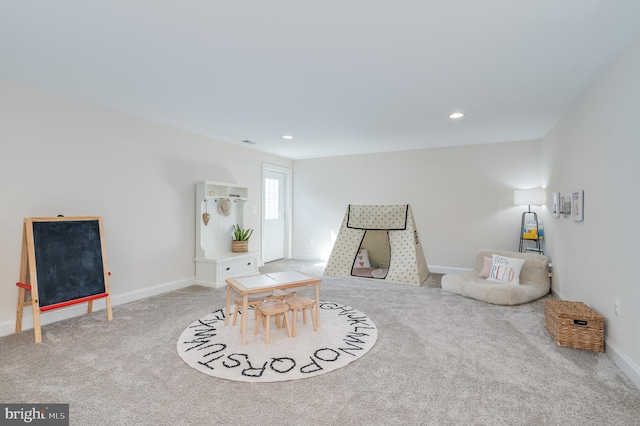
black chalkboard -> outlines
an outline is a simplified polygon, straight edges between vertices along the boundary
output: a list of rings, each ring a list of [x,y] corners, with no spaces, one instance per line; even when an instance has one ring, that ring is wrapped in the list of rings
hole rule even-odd
[[[64,220],[60,221],[33,221],[33,238],[39,307],[44,307],[100,294],[106,292],[100,225],[98,220]]]

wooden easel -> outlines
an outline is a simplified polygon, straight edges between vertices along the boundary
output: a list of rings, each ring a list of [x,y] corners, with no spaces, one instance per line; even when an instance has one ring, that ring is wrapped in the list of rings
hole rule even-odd
[[[23,224],[23,237],[20,266],[19,281],[15,284],[18,288],[18,297],[15,332],[22,331],[23,310],[31,305],[33,316],[35,342],[39,344],[42,340],[40,318],[40,313],[46,311],[81,303],[88,302],[87,313],[92,313],[93,301],[100,298],[106,298],[107,320],[112,321],[112,313],[108,278],[110,274],[107,268],[102,217],[78,217],[25,218]],[[74,266],[78,259],[71,256],[62,259],[57,263],[50,261],[42,254],[46,247],[51,251],[60,249],[61,244],[73,249],[78,246],[77,241],[70,239],[47,246],[48,242],[45,233],[37,242],[34,236],[34,226],[55,226],[63,223],[67,226],[71,226],[75,223],[91,226],[95,237],[100,241],[93,241],[93,258],[102,260],[94,265],[92,279],[98,274],[100,279],[93,281],[90,287],[82,288],[76,293],[67,291],[63,294],[58,295],[58,300],[41,306],[41,298],[38,286],[38,272],[48,277],[43,284],[48,287],[49,298],[56,294],[58,283],[48,279],[52,271],[56,273],[61,262]],[[82,279],[83,270],[76,268],[74,279]],[[36,262],[37,257],[36,252],[40,254],[40,263]]]

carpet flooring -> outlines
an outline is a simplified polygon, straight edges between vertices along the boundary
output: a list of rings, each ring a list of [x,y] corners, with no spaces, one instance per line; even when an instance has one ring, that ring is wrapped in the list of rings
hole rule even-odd
[[[7,403],[70,403],[71,425],[249,425],[258,423],[273,425],[637,425],[640,418],[640,391],[605,354],[556,346],[544,327],[544,299],[520,306],[496,306],[447,293],[434,286],[415,287],[336,277],[324,277],[321,286],[321,298],[355,307],[369,316],[378,328],[378,341],[362,359],[329,373],[307,379],[270,383],[246,383],[213,378],[186,365],[176,351],[176,341],[187,325],[225,304],[226,290],[194,286],[115,307],[111,323],[101,311],[43,326],[43,343],[34,345],[32,329],[0,338],[0,401]],[[321,265],[308,267],[321,270]]]

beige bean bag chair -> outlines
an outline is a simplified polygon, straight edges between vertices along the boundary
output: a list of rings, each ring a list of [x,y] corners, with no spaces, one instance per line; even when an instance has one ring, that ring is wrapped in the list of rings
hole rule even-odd
[[[534,253],[525,253],[497,250],[481,249],[476,258],[476,265],[473,271],[461,274],[447,274],[442,277],[441,284],[443,290],[470,298],[498,305],[514,305],[526,303],[544,296],[550,292],[549,263],[547,256]],[[491,259],[488,271],[489,276],[485,278],[479,276],[484,267],[485,277],[487,273],[487,261],[485,257]],[[516,275],[517,268],[521,267],[518,278]],[[498,255],[495,259],[493,255]]]

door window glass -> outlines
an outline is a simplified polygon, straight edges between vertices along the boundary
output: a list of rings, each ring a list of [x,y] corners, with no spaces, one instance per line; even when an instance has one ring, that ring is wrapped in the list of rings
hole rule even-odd
[[[279,179],[265,178],[265,219],[270,220],[279,219]]]

